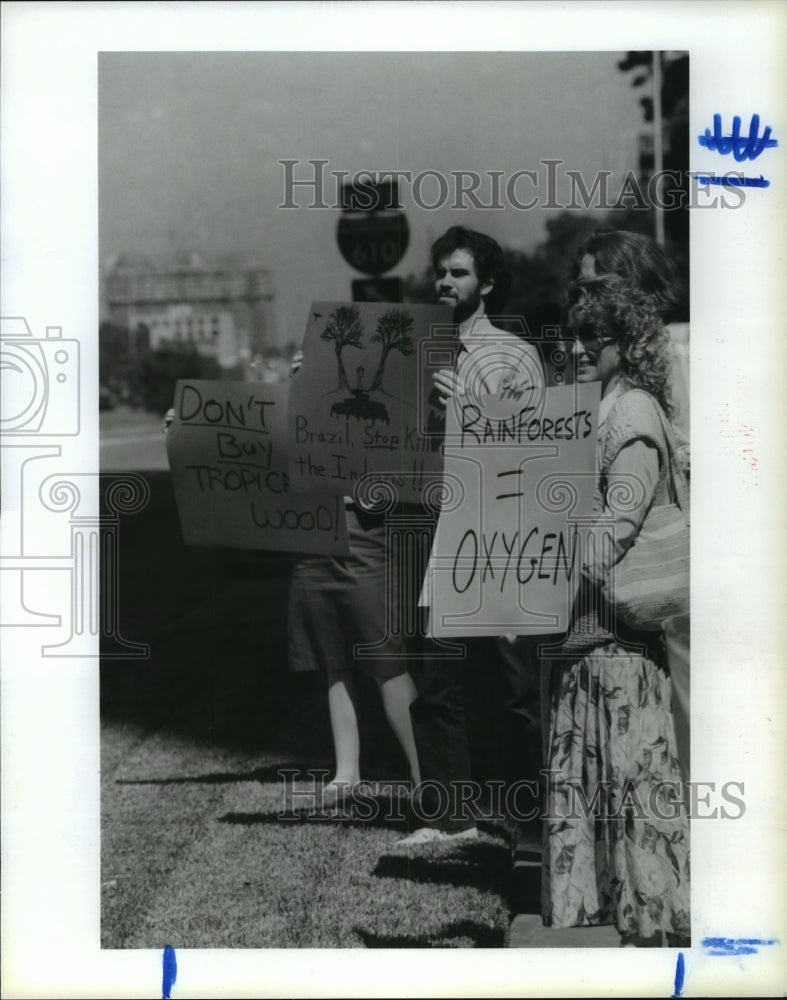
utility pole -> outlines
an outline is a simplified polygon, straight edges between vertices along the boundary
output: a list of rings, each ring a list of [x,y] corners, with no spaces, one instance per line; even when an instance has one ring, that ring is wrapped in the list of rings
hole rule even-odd
[[[652,75],[653,87],[653,128],[654,174],[659,177],[663,168],[663,135],[662,112],[662,55],[660,51],[653,51],[653,71]],[[656,205],[655,210],[655,233],[657,242],[663,247],[665,243],[665,233],[663,209]]]

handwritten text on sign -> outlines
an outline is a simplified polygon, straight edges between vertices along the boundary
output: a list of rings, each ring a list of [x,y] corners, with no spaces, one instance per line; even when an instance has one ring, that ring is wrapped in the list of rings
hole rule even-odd
[[[369,303],[314,302],[311,306],[303,347],[304,363],[293,379],[289,405],[289,437],[290,473],[294,489],[326,491],[350,495],[361,476],[378,473],[396,488],[399,500],[418,502],[428,482],[439,480],[444,412],[434,404],[432,375],[424,366],[424,350],[436,343],[450,354],[451,340],[445,334],[452,312],[445,306]],[[441,366],[450,368],[451,358]]]
[[[189,545],[339,554],[349,553],[344,507],[339,497],[328,495],[293,495],[290,490],[286,453],[286,418],[288,385],[202,380],[177,382],[174,419],[168,434],[167,449],[184,539]]]
[[[547,388],[538,405],[524,407],[503,418],[490,418],[462,396],[448,408],[444,471],[447,497],[438,525],[422,600],[431,604],[430,633],[436,636],[470,636],[511,632],[536,635],[566,631],[581,569],[585,528],[591,523],[600,389],[598,383]]]

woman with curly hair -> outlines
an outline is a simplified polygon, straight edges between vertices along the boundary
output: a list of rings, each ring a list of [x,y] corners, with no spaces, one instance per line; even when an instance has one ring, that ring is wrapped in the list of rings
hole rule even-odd
[[[686,289],[666,251],[649,236],[624,230],[600,229],[588,236],[576,251],[573,262],[573,279],[613,274],[623,279],[629,286],[651,295],[668,333],[667,352],[670,365],[670,418],[677,442],[677,457],[688,479],[690,473],[689,328]],[[690,618],[686,615],[671,620],[665,624],[665,636],[673,693],[673,707],[683,780],[688,781],[690,770]]]
[[[569,630],[551,664],[551,698],[543,902],[545,924],[557,927],[615,924],[625,944],[650,945],[683,944],[689,939],[689,821],[680,801],[681,780],[672,713],[670,679],[665,666],[661,632],[638,632],[622,624],[604,598],[603,586],[610,571],[636,539],[650,504],[667,502],[670,489],[669,448],[659,410],[670,414],[667,338],[655,300],[614,276],[578,280],[570,288],[568,320],[577,382],[601,381],[595,514],[614,519],[611,550],[601,550],[585,564]],[[637,484],[636,501],[616,510],[614,499]]]
[[[678,456],[687,474],[690,463],[689,348],[688,305],[686,299],[686,289],[668,253],[651,237],[632,231],[601,229],[593,233],[580,244],[573,259],[572,279],[613,274],[624,279],[628,284],[652,297],[669,334],[667,349],[671,367],[672,423],[679,446]]]

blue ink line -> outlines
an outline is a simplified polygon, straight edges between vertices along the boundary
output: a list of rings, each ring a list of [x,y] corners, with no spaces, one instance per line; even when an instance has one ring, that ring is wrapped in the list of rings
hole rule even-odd
[[[734,956],[750,954],[757,954],[759,947],[768,946],[780,943],[777,939],[734,939],[719,937],[705,937],[702,942],[702,946],[713,956]]]
[[[696,177],[698,182],[702,184],[709,184],[731,186],[765,188],[770,187],[770,181],[766,179],[761,175],[757,178],[751,177],[742,177],[735,175],[727,174],[718,176],[697,174]]]
[[[742,138],[740,134],[741,119],[739,115],[733,118],[733,125],[731,134],[726,137],[722,135],[721,114],[715,114],[713,134],[706,128],[704,134],[697,137],[700,145],[721,155],[728,155],[732,153],[736,162],[757,159],[765,149],[778,146],[777,140],[771,138],[772,131],[770,126],[766,126],[762,136],[759,136],[759,115],[752,114],[748,137]]]
[[[674,991],[671,998],[681,998],[685,973],[685,964],[683,952],[679,952],[677,960],[675,976]]]
[[[177,976],[177,964],[176,960],[175,949],[170,946],[165,946],[163,954],[162,997],[162,1000],[170,1000],[171,992]]]

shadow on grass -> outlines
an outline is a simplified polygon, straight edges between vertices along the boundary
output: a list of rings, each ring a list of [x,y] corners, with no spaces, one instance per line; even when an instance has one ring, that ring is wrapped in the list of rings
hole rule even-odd
[[[482,948],[506,947],[506,930],[499,926],[492,927],[472,921],[465,920],[451,923],[430,935],[411,935],[389,936],[375,934],[358,927],[354,928],[366,948],[419,948],[464,947],[467,940],[472,941],[472,946]]]
[[[479,832],[504,842],[507,848],[510,842],[512,834],[510,830],[506,824],[506,820],[501,816],[496,821],[492,820],[488,821],[480,821],[477,823]]]
[[[300,767],[294,763],[285,763],[260,767],[247,772],[231,773],[218,772],[201,775],[184,777],[125,779],[119,779],[114,783],[120,785],[161,785],[194,784],[216,784],[250,782],[268,783],[281,781],[283,771],[290,773],[296,771],[301,774]],[[310,769],[309,773],[324,775],[330,774],[329,769]]]
[[[346,827],[372,829],[390,829],[405,834],[411,829],[402,809],[397,811],[381,808],[373,811],[372,815],[360,813],[350,805],[342,808],[331,808],[308,810],[289,810],[279,813],[271,812],[249,813],[228,813],[218,818],[218,822],[237,825],[271,825],[283,823],[295,824],[320,823],[336,823]]]
[[[379,860],[371,874],[381,878],[394,878],[429,884],[438,884],[492,891],[504,896],[509,888],[510,876],[510,852],[500,844],[486,843],[462,845],[461,852],[454,853],[454,847],[449,855],[438,845],[430,855],[417,856],[407,853],[386,855]]]

